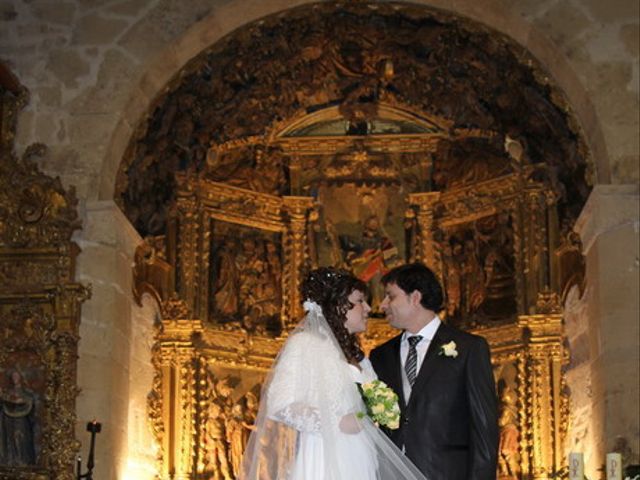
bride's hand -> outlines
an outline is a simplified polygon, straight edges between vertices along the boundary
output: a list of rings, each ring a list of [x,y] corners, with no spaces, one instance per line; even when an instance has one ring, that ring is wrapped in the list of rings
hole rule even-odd
[[[346,415],[342,417],[339,423],[339,427],[341,432],[349,434],[355,434],[361,432],[362,428],[360,421],[355,414],[351,413]]]

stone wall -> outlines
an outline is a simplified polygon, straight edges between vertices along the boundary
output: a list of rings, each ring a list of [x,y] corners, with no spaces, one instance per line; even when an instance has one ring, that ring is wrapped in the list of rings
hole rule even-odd
[[[142,306],[132,305],[132,318],[129,383],[128,436],[128,452],[118,469],[121,474],[120,478],[140,480],[155,480],[157,472],[156,454],[160,448],[154,437],[148,418],[148,396],[153,386],[154,369],[151,362],[152,350],[155,339],[155,325],[160,322],[160,314],[157,302],[146,293],[142,298]]]
[[[46,170],[62,175],[65,183],[77,185],[80,197],[111,199],[117,166],[133,131],[165,84],[191,57],[237,27],[260,17],[305,2],[235,0],[230,2],[199,0],[180,2],[176,0],[122,1],[32,1],[7,0],[0,7],[0,59],[5,60],[32,94],[31,102],[19,120],[18,150],[35,141],[46,142],[51,148],[50,156],[43,165]],[[424,3],[462,14],[504,32],[529,49],[542,63],[569,98],[592,152],[599,183],[634,183],[638,181],[638,55],[638,3],[633,0],[558,2],[554,0],[482,1],[463,0],[456,2],[438,0]]]
[[[128,433],[140,425],[130,420],[137,410],[128,403],[141,394],[132,390],[130,375],[134,368],[146,373],[143,349],[136,354],[134,318],[148,318],[132,312],[130,267],[133,249],[140,240],[111,201],[117,168],[131,136],[171,77],[192,57],[236,28],[261,17],[306,2],[297,0],[5,0],[0,3],[0,57],[31,93],[31,100],[19,119],[17,141],[18,154],[31,142],[45,142],[51,150],[41,164],[44,171],[61,177],[65,185],[76,185],[79,197],[88,207],[83,213],[84,229],[76,239],[84,250],[79,260],[79,280],[93,283],[93,299],[84,305],[81,332],[79,379],[82,392],[78,400],[79,429],[77,435],[87,446],[83,423],[97,416],[106,424],[98,439],[100,479],[124,478],[123,469],[127,463]],[[639,96],[639,9],[637,0],[579,0],[571,1],[543,0],[435,0],[418,2],[459,13],[505,33],[530,50],[548,70],[553,81],[566,93],[591,152],[598,184],[636,184],[639,180],[638,100]],[[638,416],[629,409],[638,405],[638,392],[615,380],[622,371],[627,378],[637,378],[638,284],[638,212],[627,209],[625,228],[602,230],[586,248],[589,286],[582,303],[574,304],[568,327],[572,351],[577,362],[570,371],[570,381],[577,391],[588,385],[591,389],[572,398],[574,408],[588,432],[582,441],[578,428],[571,432],[570,440],[594,445],[590,469],[594,469],[617,435],[626,436],[638,453]],[[636,190],[620,187],[627,204],[639,198]],[[603,215],[616,211],[617,203],[601,200],[607,204]],[[139,454],[150,455],[149,444]]]
[[[640,336],[639,301],[640,281],[640,209],[638,185],[626,186],[601,185],[594,189],[576,225],[576,230],[582,238],[589,285],[582,301],[573,305],[567,320],[567,332],[570,338],[573,368],[569,371],[569,382],[572,392],[572,407],[574,427],[570,432],[569,445],[584,445],[588,453],[589,478],[596,478],[597,469],[601,466],[606,452],[623,449],[626,463],[638,463],[640,459],[640,419],[638,413],[640,402],[640,386],[638,382],[638,370],[640,363],[640,349],[638,343]],[[574,325],[577,316],[581,325]]]
[[[136,383],[131,381],[131,375],[145,362],[144,347],[147,343],[139,344],[140,332],[146,327],[144,322],[132,323],[133,306],[131,269],[135,250],[142,240],[113,201],[92,201],[83,205],[80,212],[84,230],[74,238],[82,250],[77,261],[77,280],[92,287],[92,298],[83,304],[80,330],[78,380],[80,391],[77,401],[77,417],[76,437],[84,444],[80,452],[86,463],[89,435],[85,430],[86,423],[94,419],[102,423],[102,430],[96,441],[96,477],[108,479],[124,478],[118,474],[124,471],[129,460],[130,416],[135,414],[135,402],[140,396],[140,389],[145,388],[143,373]],[[147,359],[147,367],[143,369],[148,377],[153,368]],[[145,389],[150,392],[151,384],[150,379]]]

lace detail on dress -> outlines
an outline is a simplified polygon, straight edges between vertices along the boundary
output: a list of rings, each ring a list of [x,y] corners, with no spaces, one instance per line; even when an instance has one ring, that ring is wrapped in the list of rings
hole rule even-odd
[[[319,432],[321,424],[319,414],[317,409],[297,403],[293,403],[288,405],[273,415],[274,419],[286,424],[296,430],[303,432]]]

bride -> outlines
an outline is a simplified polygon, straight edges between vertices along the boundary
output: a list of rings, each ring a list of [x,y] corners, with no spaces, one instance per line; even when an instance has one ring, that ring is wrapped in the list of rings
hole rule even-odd
[[[394,480],[398,479],[425,480],[418,470],[366,416],[360,418],[365,409],[356,384],[368,382],[376,378],[375,372],[360,348],[356,334],[365,330],[370,309],[365,299],[366,285],[346,271],[332,268],[319,268],[308,275],[301,288],[306,315],[284,344],[263,386],[261,403],[254,430],[245,451],[240,480]]]

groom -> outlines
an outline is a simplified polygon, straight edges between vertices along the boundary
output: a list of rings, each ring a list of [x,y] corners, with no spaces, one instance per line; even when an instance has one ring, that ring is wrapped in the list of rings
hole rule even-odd
[[[379,378],[399,394],[402,413],[400,429],[387,432],[396,445],[401,448],[429,480],[496,480],[498,442],[497,403],[488,344],[483,338],[463,332],[443,323],[436,313],[442,309],[443,297],[442,289],[433,272],[422,264],[417,263],[397,267],[381,278],[385,288],[385,296],[381,306],[391,326],[403,330],[401,334],[373,350],[370,359]]]

